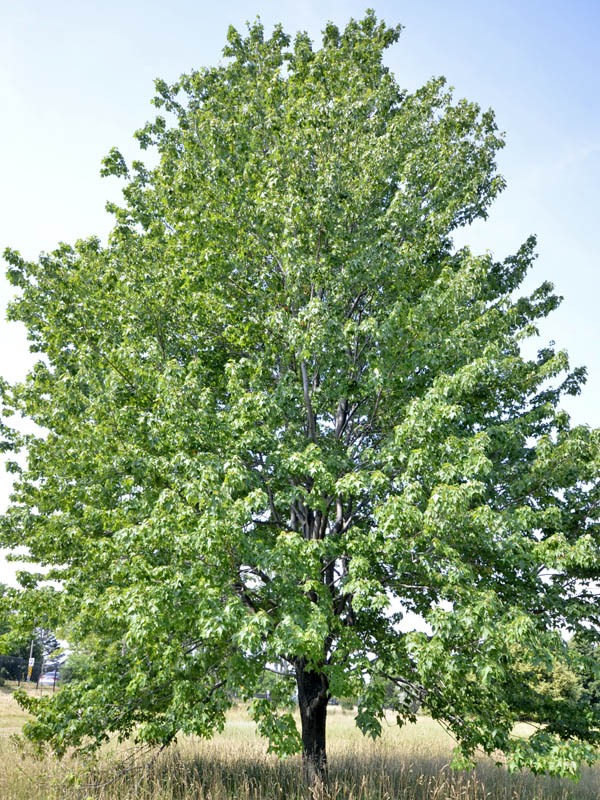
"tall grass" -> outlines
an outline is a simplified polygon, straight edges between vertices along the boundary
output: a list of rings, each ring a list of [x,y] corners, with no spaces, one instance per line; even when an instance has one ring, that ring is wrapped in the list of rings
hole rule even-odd
[[[454,742],[431,720],[423,716],[416,725],[400,729],[390,723],[378,743],[364,739],[354,727],[353,713],[333,709],[329,720],[329,786],[327,792],[318,789],[312,793],[303,783],[299,758],[281,761],[267,753],[264,742],[256,736],[253,725],[243,710],[232,710],[224,734],[211,741],[184,739],[154,760],[147,760],[144,767],[120,773],[115,771],[115,764],[127,754],[122,747],[107,748],[93,764],[68,757],[59,762],[52,758],[36,759],[29,748],[14,741],[11,737],[0,735],[0,799],[5,800],[179,800],[359,800],[502,800],[594,800],[600,795],[600,770],[586,770],[580,783],[526,774],[511,776],[484,758],[472,772],[454,772],[447,766]]]

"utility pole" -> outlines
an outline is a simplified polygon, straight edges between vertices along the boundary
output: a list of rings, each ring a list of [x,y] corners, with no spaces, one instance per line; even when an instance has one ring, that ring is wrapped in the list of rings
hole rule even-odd
[[[33,668],[35,660],[33,657],[34,638],[32,638],[30,646],[29,660],[28,665],[27,676],[27,680],[31,680]]]
[[[40,689],[40,695],[41,693],[40,680],[43,672],[44,666],[45,654],[44,650],[45,646],[44,641],[45,643],[45,635],[46,631],[43,627],[40,631],[40,639],[42,651],[41,659],[41,663],[40,670],[38,676],[36,688]]]

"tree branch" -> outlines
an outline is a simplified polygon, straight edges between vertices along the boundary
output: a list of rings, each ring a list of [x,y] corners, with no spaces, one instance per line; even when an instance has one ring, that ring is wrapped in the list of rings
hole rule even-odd
[[[308,436],[312,441],[316,441],[316,422],[310,396],[309,383],[306,362],[301,360],[300,365],[302,378],[304,398],[307,414],[307,422]]]

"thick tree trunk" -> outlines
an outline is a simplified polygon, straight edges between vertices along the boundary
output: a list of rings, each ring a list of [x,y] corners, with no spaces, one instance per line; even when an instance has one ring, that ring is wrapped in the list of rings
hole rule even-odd
[[[303,751],[303,758],[305,773],[309,782],[327,781],[326,737],[326,724],[327,708],[329,697],[327,677],[323,674],[307,670],[304,659],[300,659],[296,664],[296,675],[298,691],[298,697],[301,720]]]

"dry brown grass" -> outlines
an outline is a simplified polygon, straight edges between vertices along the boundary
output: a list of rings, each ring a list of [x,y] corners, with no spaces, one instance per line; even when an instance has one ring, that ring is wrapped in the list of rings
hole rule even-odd
[[[37,759],[28,747],[21,747],[7,734],[19,728],[25,717],[5,690],[0,696],[0,800],[184,800],[309,800],[311,794],[302,782],[299,760],[294,758],[281,761],[266,752],[265,743],[256,735],[253,724],[243,709],[232,709],[224,733],[211,741],[184,739],[144,768],[115,776],[115,762],[125,754],[124,748],[107,748],[96,762],[86,764],[74,758],[66,758],[59,762],[52,758]],[[448,766],[454,742],[431,718],[423,717],[415,724],[400,730],[390,722],[381,740],[376,742],[364,739],[354,726],[353,714],[334,707],[331,711],[328,730],[330,770],[329,798],[333,800],[570,800],[595,800],[600,794],[600,770],[585,770],[580,784],[525,774],[512,777],[485,758],[473,772],[453,772]]]

